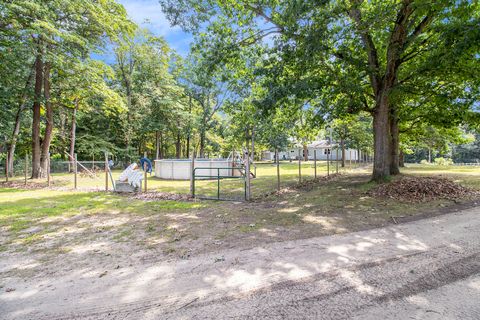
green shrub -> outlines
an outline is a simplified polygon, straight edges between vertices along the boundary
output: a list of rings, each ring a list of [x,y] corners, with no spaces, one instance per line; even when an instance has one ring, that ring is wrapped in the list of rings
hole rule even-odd
[[[429,160],[424,159],[422,160],[421,160],[420,164],[424,165],[428,165],[431,164],[427,161]]]
[[[453,165],[453,160],[449,158],[438,157],[440,158],[434,158],[434,163],[437,165],[444,166]]]

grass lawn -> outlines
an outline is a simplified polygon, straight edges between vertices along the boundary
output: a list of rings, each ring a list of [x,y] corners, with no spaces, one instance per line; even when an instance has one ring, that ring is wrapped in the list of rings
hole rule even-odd
[[[192,255],[222,248],[237,248],[248,247],[268,242],[303,238],[354,231],[392,224],[392,216],[399,217],[398,221],[408,220],[419,215],[430,215],[455,209],[458,204],[448,200],[441,200],[418,204],[404,203],[389,199],[374,199],[365,194],[374,184],[369,181],[369,167],[348,171],[331,181],[321,181],[301,190],[293,188],[284,190],[281,194],[258,197],[254,202],[178,201],[157,201],[147,202],[111,193],[64,190],[60,188],[24,189],[0,188],[0,259],[27,259],[35,261],[35,268],[44,268],[46,262],[69,262],[90,267],[100,250],[108,255],[100,261],[134,263],[145,260],[187,258]],[[465,185],[480,189],[480,167],[446,167],[410,165],[402,171],[406,174],[447,176]],[[270,164],[257,166],[257,178],[253,180],[254,194],[259,196],[276,188],[276,168]],[[172,192],[188,192],[189,181],[166,181],[150,178],[148,182],[151,189]],[[297,179],[298,165],[286,163],[282,165],[282,186],[293,185]],[[203,182],[204,192],[216,190],[216,182]],[[302,171],[306,177],[313,175],[313,168],[305,163]],[[93,180],[85,177],[83,187],[93,186]],[[60,175],[53,178],[57,187],[59,181],[70,179]],[[318,173],[325,175],[325,166],[319,166]],[[18,266],[7,272],[22,272]],[[227,180],[221,183],[235,183]]]
[[[250,203],[225,201],[144,201],[121,195],[99,191],[73,191],[68,186],[69,175],[57,175],[53,177],[55,188],[27,189],[0,187],[0,260],[6,261],[8,267],[0,273],[20,275],[40,272],[53,262],[66,272],[72,264],[87,268],[97,268],[98,264],[139,263],[146,260],[183,259],[199,253],[215,251],[221,248],[245,248],[269,242],[304,238],[355,231],[393,224],[392,216],[400,222],[459,209],[462,198],[456,201],[442,200],[413,204],[400,202],[390,199],[374,199],[365,193],[375,185],[369,181],[370,168],[344,169],[344,174],[329,181],[320,181],[304,189],[288,188],[276,195],[259,196],[276,189],[276,168],[269,163],[257,166],[257,178],[253,180],[253,190],[256,200]],[[480,167],[446,167],[409,165],[403,169],[403,174],[439,176],[448,177],[460,183],[480,190]],[[172,192],[188,192],[189,181],[166,181],[150,178],[148,182],[151,189]],[[283,163],[282,168],[282,186],[293,186],[299,177],[297,164]],[[97,179],[81,178],[79,187],[103,187]],[[205,193],[216,189],[216,182],[203,181],[201,187]],[[313,169],[310,164],[305,164],[302,170],[305,177],[313,177]],[[324,163],[318,167],[318,175],[326,175]],[[221,181],[227,184],[237,182]],[[29,181],[30,186],[37,183]],[[31,266],[26,270],[23,265]]]
[[[256,173],[258,179],[252,179],[252,196],[257,197],[275,190],[277,185],[277,169],[275,164],[269,163],[260,163],[250,170]],[[149,190],[186,194],[190,193],[190,180],[168,180],[158,179],[153,174],[148,176],[147,186]],[[220,191],[222,197],[235,198],[242,199],[244,192],[244,179],[222,179],[220,183]],[[90,190],[103,191],[105,188],[105,176],[103,172],[100,172],[94,177],[84,174],[77,174],[77,187],[81,190]],[[299,181],[299,169],[298,162],[293,162],[281,161],[280,166],[281,186],[283,187],[295,184]],[[198,195],[213,197],[217,197],[217,180],[196,181],[196,190]],[[52,186],[68,189],[73,189],[74,185],[74,175],[66,173],[53,173],[51,180]],[[313,179],[315,175],[314,165],[313,161],[301,162],[301,173],[303,179]],[[322,176],[327,174],[327,163],[324,161],[317,161],[317,176]],[[347,168],[339,168],[339,172],[348,172],[355,168],[357,165],[347,163]],[[40,186],[46,186],[46,180],[32,182],[28,181],[27,184],[40,184]],[[330,173],[336,172],[336,163],[330,163]],[[112,172],[114,179],[117,179],[121,172],[119,169]],[[23,184],[23,177],[17,177],[12,180]],[[110,189],[111,184],[109,180]]]

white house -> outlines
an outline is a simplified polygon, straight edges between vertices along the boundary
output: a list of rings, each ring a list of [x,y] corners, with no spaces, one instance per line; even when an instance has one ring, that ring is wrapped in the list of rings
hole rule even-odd
[[[342,154],[340,145],[334,143],[332,144],[327,140],[318,140],[307,144],[308,158],[310,160],[314,160],[316,150],[316,159],[319,160],[337,160],[337,154],[338,156],[338,160],[341,160]],[[293,147],[283,151],[279,151],[279,159],[282,160],[298,159],[300,155],[303,160],[303,146],[297,144]],[[355,161],[358,160],[358,151],[355,149],[345,149],[345,160],[351,160]],[[262,151],[262,160],[268,161],[275,161],[275,151]]]

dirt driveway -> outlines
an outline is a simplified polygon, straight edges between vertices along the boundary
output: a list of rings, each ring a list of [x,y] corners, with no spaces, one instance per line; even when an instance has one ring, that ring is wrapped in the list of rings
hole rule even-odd
[[[228,318],[309,319],[410,319],[480,319],[480,207],[467,210],[395,226],[359,232],[301,240],[275,243],[242,251],[229,250],[199,255],[187,260],[138,264],[118,268],[108,272],[85,270],[80,266],[58,276],[55,265],[50,266],[42,276],[20,277],[11,276],[1,280],[0,305],[0,318],[5,319],[222,319]],[[0,272],[16,263],[27,269],[29,264],[24,261],[5,261],[0,261]]]

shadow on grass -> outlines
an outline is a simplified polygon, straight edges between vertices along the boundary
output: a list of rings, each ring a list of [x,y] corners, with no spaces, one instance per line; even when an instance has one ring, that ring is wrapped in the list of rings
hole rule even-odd
[[[27,228],[37,221],[47,217],[55,217],[60,216],[67,217],[79,214],[88,215],[106,213],[120,213],[151,214],[186,209],[199,208],[200,204],[193,202],[165,201],[147,202],[136,200],[130,198],[109,193],[98,192],[72,193],[41,197],[21,198],[17,200],[7,201],[0,204],[0,226],[6,227],[13,232],[17,232]]]

